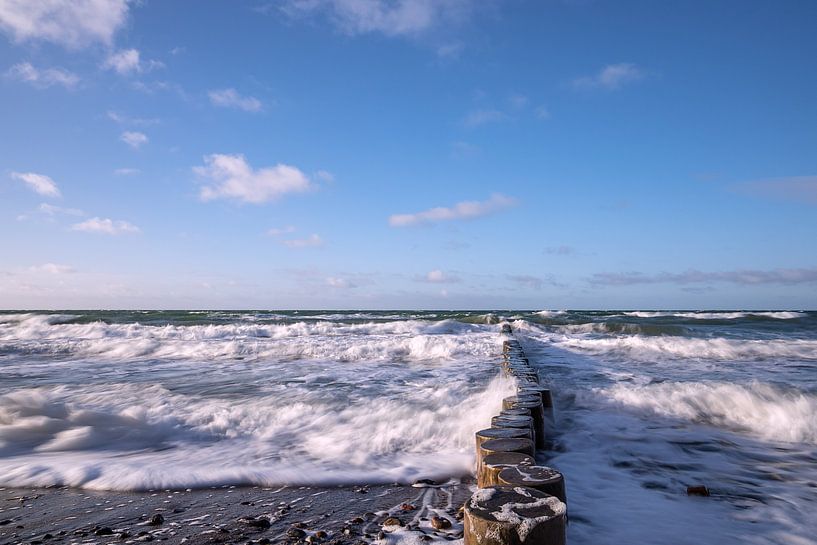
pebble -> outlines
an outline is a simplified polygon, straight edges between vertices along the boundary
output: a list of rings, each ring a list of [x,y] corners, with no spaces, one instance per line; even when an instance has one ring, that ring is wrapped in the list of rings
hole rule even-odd
[[[159,514],[155,514],[149,519],[149,524],[153,526],[157,526],[163,524],[165,519],[164,519],[163,515]]]
[[[94,532],[94,535],[99,536],[104,536],[113,535],[113,531],[111,528],[107,527],[103,527],[98,529]]]
[[[390,517],[383,521],[383,526],[402,526],[403,524],[401,520],[395,517]]]
[[[266,529],[270,528],[271,524],[270,520],[266,517],[260,517],[256,518],[252,517],[245,517],[238,520],[245,523],[252,527],[262,529]]]
[[[303,538],[306,534],[304,531],[298,528],[294,527],[293,527],[287,530],[287,536],[300,539]]]
[[[416,510],[416,506],[407,503],[403,503],[400,507],[401,510],[406,511],[411,511]]]
[[[327,532],[320,530],[316,532],[315,533],[315,537],[319,538],[320,539],[326,539],[328,536]]]
[[[438,516],[434,516],[431,520],[431,525],[436,529],[440,530],[447,529],[451,528],[451,523],[448,519]]]

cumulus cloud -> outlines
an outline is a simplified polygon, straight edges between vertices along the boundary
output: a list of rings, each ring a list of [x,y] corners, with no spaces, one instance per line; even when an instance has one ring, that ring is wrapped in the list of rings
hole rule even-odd
[[[389,224],[393,227],[411,226],[463,219],[471,219],[491,214],[516,205],[516,199],[499,194],[495,194],[485,201],[465,201],[458,203],[451,207],[439,207],[412,214],[396,214],[389,217]]]
[[[777,284],[787,285],[811,283],[817,282],[817,268],[805,268],[791,269],[779,268],[770,270],[743,270],[712,272],[707,272],[691,269],[681,273],[672,273],[664,272],[656,274],[649,274],[638,272],[604,273],[596,273],[590,279],[591,283],[602,285],[616,285],[620,286],[646,284],[678,284],[683,285],[701,283],[720,282],[744,285]]]
[[[408,36],[417,35],[441,26],[463,20],[469,16],[475,4],[474,0],[283,0],[278,5],[283,12],[292,17],[316,15],[327,17],[340,31],[350,35],[354,35],[377,32],[390,36]]]
[[[324,243],[323,239],[317,234],[313,234],[308,237],[303,239],[290,239],[281,241],[281,245],[282,244],[290,248],[297,248],[318,247],[323,245]]]
[[[104,69],[112,70],[121,75],[126,75],[147,72],[153,69],[165,66],[160,61],[152,60],[142,60],[140,51],[136,49],[125,49],[109,53],[102,65]]]
[[[42,69],[34,67],[30,62],[24,62],[13,65],[6,73],[6,77],[28,83],[37,88],[47,88],[52,86],[59,85],[69,89],[76,87],[80,80],[79,76],[69,71],[59,68],[46,68]]]
[[[149,141],[149,138],[144,133],[136,131],[124,131],[120,136],[120,140],[125,143],[129,146],[134,149],[138,149]]]
[[[139,228],[129,222],[120,220],[113,220],[105,218],[94,217],[83,222],[75,224],[71,226],[71,230],[112,235],[128,234],[141,232]]]
[[[250,96],[242,96],[234,88],[229,88],[218,90],[212,90],[207,93],[211,103],[216,106],[239,109],[248,112],[258,112],[262,110],[263,106],[262,102],[257,98]]]
[[[415,277],[415,281],[439,284],[459,283],[462,280],[456,276],[448,274],[438,269],[430,271],[425,275]]]
[[[739,192],[762,197],[766,197],[801,202],[812,204],[817,204],[817,176],[798,176],[792,177],[762,180],[741,183],[733,186],[733,189]]]
[[[508,119],[508,116],[504,113],[498,110],[486,109],[480,109],[468,113],[462,123],[467,127],[472,128],[491,123],[495,123],[504,121]]]
[[[32,190],[41,195],[52,197],[60,197],[60,192],[56,183],[48,176],[31,172],[24,173],[12,172],[11,175],[12,178],[23,182]]]
[[[578,78],[573,81],[574,86],[581,88],[599,88],[609,90],[615,90],[620,88],[627,84],[640,80],[644,77],[644,71],[632,63],[619,63],[605,66],[600,71],[593,75]]]
[[[47,263],[37,266],[33,266],[29,268],[29,271],[33,273],[43,273],[55,275],[70,274],[76,272],[75,268],[70,266],[51,263]]]
[[[275,200],[289,193],[305,192],[313,188],[312,182],[302,171],[295,167],[283,164],[278,164],[272,167],[253,169],[242,155],[213,154],[204,157],[205,166],[194,167],[194,173],[213,182],[201,189],[200,198],[205,201],[222,198],[230,199],[257,204]]]
[[[35,40],[47,41],[73,49],[86,46],[96,42],[109,45],[115,33],[126,22],[128,11],[128,0],[0,0],[0,29],[10,34],[15,41],[20,42]]]

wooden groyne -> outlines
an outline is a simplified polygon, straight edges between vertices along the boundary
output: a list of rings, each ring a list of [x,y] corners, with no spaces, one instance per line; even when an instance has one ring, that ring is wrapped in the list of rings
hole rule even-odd
[[[475,433],[477,484],[479,488],[464,505],[464,545],[564,545],[567,507],[564,476],[555,469],[537,464],[536,454],[543,451],[547,444],[548,431],[553,423],[553,404],[550,389],[542,384],[538,372],[531,366],[509,323],[502,323],[501,332],[506,338],[503,342],[502,370],[506,375],[515,379],[517,384],[517,394],[504,399],[500,413],[492,418],[491,427]]]

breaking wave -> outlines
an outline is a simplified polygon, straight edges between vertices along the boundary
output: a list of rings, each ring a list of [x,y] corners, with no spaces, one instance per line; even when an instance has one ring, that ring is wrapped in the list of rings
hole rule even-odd
[[[718,382],[666,382],[641,386],[626,384],[618,384],[600,391],[612,400],[627,406],[646,410],[658,414],[745,432],[762,439],[785,442],[817,443],[817,396],[794,390],[784,390],[765,383],[753,383],[746,385]]]
[[[495,353],[499,340],[488,327],[451,320],[431,321],[410,320],[372,323],[349,324],[326,320],[322,321],[272,324],[242,323],[192,325],[146,325],[138,323],[111,324],[100,321],[84,323],[68,323],[77,316],[21,314],[0,316],[0,350],[20,354],[48,354],[76,357],[102,357],[110,359],[152,358],[163,359],[298,358],[326,359],[342,361],[451,359],[463,355],[487,355]]]
[[[554,336],[551,341],[560,348],[593,354],[610,354],[624,356],[636,360],[650,360],[670,358],[729,360],[743,360],[783,358],[817,360],[817,340],[797,339],[750,340],[719,338],[695,338],[675,336],[656,336],[628,335],[615,337],[593,338],[562,336]]]

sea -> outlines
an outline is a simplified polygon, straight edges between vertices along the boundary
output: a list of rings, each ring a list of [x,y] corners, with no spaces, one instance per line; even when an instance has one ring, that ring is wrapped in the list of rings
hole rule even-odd
[[[0,487],[67,486],[96,490],[185,489],[227,485],[294,486],[411,483],[418,479],[457,480],[474,473],[474,431],[484,428],[516,385],[499,371],[503,338],[499,324],[506,320],[554,396],[554,421],[543,461],[566,475],[569,514],[568,539],[571,544],[634,542],[646,544],[765,543],[800,545],[817,543],[817,311],[88,311],[0,313]],[[709,497],[687,496],[687,486],[707,486]]]

